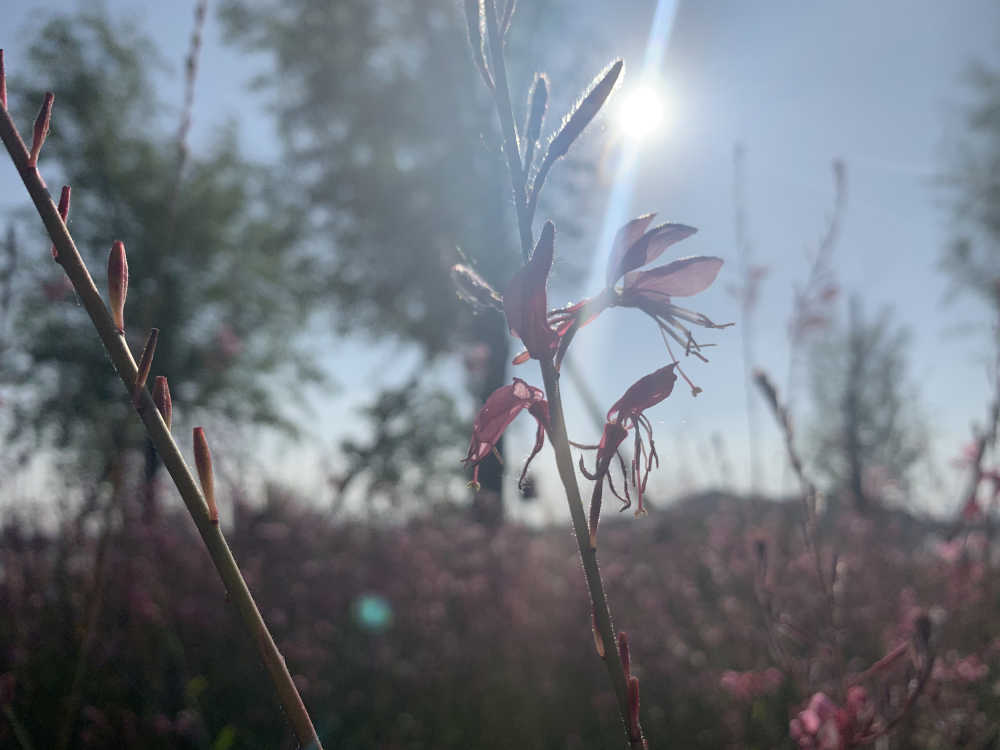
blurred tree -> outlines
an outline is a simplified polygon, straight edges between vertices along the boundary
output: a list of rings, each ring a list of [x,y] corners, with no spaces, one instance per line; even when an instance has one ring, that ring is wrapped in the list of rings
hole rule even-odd
[[[975,65],[969,75],[976,99],[968,110],[966,119],[967,131],[958,148],[956,159],[947,180],[954,200],[954,212],[958,227],[957,236],[947,249],[941,265],[959,285],[982,295],[989,304],[1000,307],[1000,167],[1000,73],[983,65]]]
[[[127,336],[138,353],[151,326],[161,328],[152,374],[166,375],[181,413],[206,410],[236,421],[284,425],[266,376],[279,373],[293,384],[320,376],[293,332],[303,327],[310,303],[320,291],[313,260],[299,251],[304,212],[288,201],[275,176],[240,156],[233,128],[223,129],[208,155],[180,159],[184,144],[156,128],[163,112],[150,78],[150,60],[157,60],[154,43],[134,28],[88,12],[76,17],[58,16],[44,25],[30,51],[30,81],[10,88],[25,93],[14,102],[18,121],[30,123],[46,89],[57,92],[52,127],[40,164],[55,191],[60,180],[72,186],[70,229],[100,288],[105,285],[108,250],[115,239],[125,240],[132,279],[126,306]],[[10,314],[19,322],[5,333],[11,353],[0,364],[0,379],[17,389],[9,438],[34,435],[82,460],[112,462],[143,446],[142,431],[83,311],[78,307],[32,216],[29,221],[31,243],[21,246],[10,282],[20,290]],[[157,464],[150,448],[146,448],[146,475],[150,479]]]
[[[520,262],[510,190],[490,99],[473,64],[461,3],[445,0],[416,3],[358,0],[330,3],[325,0],[225,0],[220,14],[231,38],[252,50],[270,53],[274,68],[257,83],[270,92],[287,155],[304,190],[317,236],[334,245],[329,292],[337,310],[336,326],[343,332],[369,331],[416,343],[429,359],[449,351],[464,350],[473,394],[479,403],[507,380],[508,345],[504,320],[493,312],[475,315],[457,298],[447,270],[465,257],[493,286],[502,289]],[[519,60],[559,65],[551,53],[551,36],[545,33],[557,18],[568,37],[580,21],[556,13],[560,4],[522,4],[510,34],[513,92],[519,104],[526,94],[532,70],[516,67]],[[475,510],[483,521],[500,521],[501,466],[490,460],[480,470],[481,494]],[[561,64],[580,66],[576,58]],[[577,33],[574,48],[583,42]]]
[[[906,349],[909,335],[904,329],[894,327],[889,312],[884,310],[876,319],[866,319],[860,301],[852,297],[846,330],[834,330],[812,348],[810,360],[811,390],[813,413],[811,432],[814,467],[827,479],[834,494],[849,497],[857,510],[864,512],[891,486],[905,491],[909,472],[926,450],[926,430],[914,408],[913,388],[907,381]]]

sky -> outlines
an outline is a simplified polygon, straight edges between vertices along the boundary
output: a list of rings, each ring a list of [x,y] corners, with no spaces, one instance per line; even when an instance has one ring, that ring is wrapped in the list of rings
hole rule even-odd
[[[699,228],[676,252],[722,256],[727,261],[717,284],[691,301],[691,307],[720,322],[739,321],[739,305],[726,288],[739,282],[739,257],[734,228],[733,149],[738,142],[745,148],[745,209],[754,262],[768,268],[755,318],[755,361],[784,386],[788,355],[787,329],[794,285],[802,283],[833,204],[831,161],[837,157],[846,163],[848,194],[833,264],[844,295],[859,294],[870,313],[888,305],[911,331],[910,367],[940,480],[922,482],[916,501],[925,508],[944,512],[956,507],[959,476],[948,464],[968,438],[971,422],[983,420],[990,391],[986,373],[988,310],[969,298],[947,303],[949,284],[938,262],[954,231],[948,194],[940,184],[962,130],[961,113],[971,98],[962,76],[975,59],[996,64],[1000,6],[988,0],[943,3],[924,0],[843,0],[837,3],[684,1],[663,3],[667,34],[662,56],[647,74],[662,98],[663,123],[634,147],[637,165],[630,191],[613,203],[617,162],[626,147],[614,113],[640,79],[657,3],[595,3],[579,7],[598,22],[602,41],[594,47],[625,56],[626,77],[603,123],[586,137],[607,143],[594,198],[594,231],[576,247],[600,269],[607,254],[607,234],[621,220],[649,211]],[[740,330],[708,331],[702,339],[716,343],[708,364],[693,363],[687,371],[705,391],[696,400],[681,389],[651,414],[664,464],[653,486],[666,497],[721,482],[712,439],[720,435],[733,470],[725,484],[746,488],[750,476]],[[278,158],[273,126],[259,97],[246,91],[246,81],[267,62],[224,45],[211,2],[195,98],[191,146],[207,148],[220,124],[238,118],[244,151],[262,160]],[[612,403],[637,376],[663,365],[667,358],[655,329],[635,312],[620,310],[605,316],[579,336],[573,360],[602,404]],[[337,370],[341,389],[328,398],[312,397],[319,442],[328,448],[360,424],[355,408],[369,398],[404,351],[393,343],[377,348],[350,340],[326,363]],[[153,35],[173,69],[161,76],[159,96],[180,111],[183,65],[193,21],[193,2],[157,3],[111,0],[106,5],[114,15],[132,18]],[[22,66],[37,14],[88,7],[88,3],[36,2],[31,5],[0,0],[1,40],[12,77]],[[757,405],[760,488],[771,492],[791,489],[777,433],[768,414]],[[544,475],[542,502],[514,509],[528,519],[558,518],[564,511],[551,475]],[[568,396],[570,432],[586,443],[598,437],[590,416],[572,393]],[[22,205],[23,191],[12,169],[0,169],[0,211]],[[275,447],[275,470],[281,477],[301,476],[298,454]],[[582,88],[607,60],[581,60],[579,79],[552,85]],[[534,425],[525,417],[514,429],[526,453]],[[558,258],[553,289],[570,299],[598,290],[560,288]],[[558,190],[558,167],[550,189]]]

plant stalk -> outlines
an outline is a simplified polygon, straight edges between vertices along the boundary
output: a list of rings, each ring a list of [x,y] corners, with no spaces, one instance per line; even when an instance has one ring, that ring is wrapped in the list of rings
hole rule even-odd
[[[643,748],[643,737],[633,738],[629,729],[628,681],[620,655],[595,549],[591,547],[589,526],[577,480],[566,429],[559,385],[559,375],[552,360],[540,360],[550,419],[548,434],[555,453],[558,471],[565,491],[592,605],[597,632],[604,646],[604,660],[615,694],[629,747]],[[486,29],[489,42],[495,88],[495,102],[502,129],[510,174],[514,191],[522,254],[525,262],[530,258],[534,244],[532,236],[532,219],[525,195],[525,177],[521,167],[517,131],[512,109],[506,74],[502,39],[498,27],[494,0],[485,0]]]
[[[533,247],[531,218],[528,213],[525,189],[525,175],[527,164],[522,168],[517,131],[512,108],[503,51],[503,40],[498,26],[494,0],[485,0],[485,18],[495,89],[495,102],[502,129],[504,144],[513,191],[522,252],[524,263],[529,260]]]
[[[143,388],[134,404],[150,438],[175,484],[192,518],[231,600],[256,645],[286,714],[301,745],[310,750],[321,750],[321,744],[296,686],[250,592],[219,526],[211,523],[206,502],[182,455],[147,390]],[[93,323],[110,358],[129,395],[133,393],[138,372],[136,364],[124,338],[119,332],[46,187],[37,168],[28,166],[29,154],[7,110],[0,106],[0,136],[58,252],[57,262],[62,266]]]

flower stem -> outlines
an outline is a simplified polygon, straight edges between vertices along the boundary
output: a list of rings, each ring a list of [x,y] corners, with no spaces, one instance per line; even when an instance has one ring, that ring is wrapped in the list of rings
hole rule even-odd
[[[525,190],[525,174],[527,167],[522,168],[517,130],[512,109],[503,50],[503,40],[498,26],[494,0],[486,0],[484,5],[486,26],[495,85],[495,102],[503,133],[504,146],[513,190],[521,244],[522,258],[526,263],[529,259],[533,248],[531,218],[528,212]]]
[[[150,438],[175,484],[198,530],[229,596],[255,643],[285,712],[301,745],[310,750],[321,750],[321,745],[308,713],[284,661],[267,628],[219,526],[211,523],[206,502],[182,455],[147,390],[143,388],[134,404]],[[29,154],[7,110],[0,106],[0,136],[58,252],[57,262],[62,266],[93,323],[110,358],[129,395],[133,394],[138,372],[135,360],[113,320],[54,203],[37,168],[29,165]]]
[[[642,738],[633,738],[628,728],[629,714],[627,679],[617,646],[617,641],[598,563],[596,549],[590,546],[590,531],[575,471],[566,428],[559,386],[559,377],[552,362],[543,360],[541,366],[550,415],[549,436],[556,458],[558,472],[565,490],[591,601],[597,630],[604,646],[604,660],[616,697],[620,714],[631,746],[643,747]]]
[[[645,745],[642,737],[633,737],[629,727],[628,681],[617,646],[616,637],[595,551],[590,544],[590,530],[578,484],[569,444],[559,386],[559,377],[552,360],[540,360],[542,374],[550,412],[549,437],[555,453],[558,471],[565,490],[592,605],[597,632],[604,645],[604,659],[615,694],[629,747],[641,748]],[[517,131],[510,100],[503,50],[503,42],[498,27],[494,0],[485,0],[485,18],[495,85],[495,102],[504,137],[504,145],[514,192],[522,255],[525,262],[530,258],[533,246],[531,211],[525,198],[525,177],[520,160]]]

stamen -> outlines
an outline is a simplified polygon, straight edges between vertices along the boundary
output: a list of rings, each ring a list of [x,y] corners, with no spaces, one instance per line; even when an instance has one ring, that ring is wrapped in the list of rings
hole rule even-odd
[[[665,326],[662,322],[657,321],[667,350],[676,366],[676,369],[692,389],[692,396],[697,396],[703,390],[694,384],[686,374],[682,368],[679,362],[673,353],[666,335],[668,333],[676,337],[676,334]],[[696,356],[702,357],[703,361],[708,361],[697,352]]]

